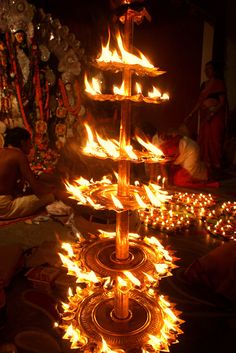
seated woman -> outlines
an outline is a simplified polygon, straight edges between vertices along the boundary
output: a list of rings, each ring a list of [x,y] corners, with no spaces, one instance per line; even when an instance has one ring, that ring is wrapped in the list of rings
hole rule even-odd
[[[7,130],[5,138],[5,147],[0,149],[0,219],[9,219],[27,216],[33,214],[42,207],[45,206],[54,201],[54,188],[41,182],[35,178],[34,174],[30,168],[27,156],[30,152],[31,148],[31,141],[29,132],[23,128],[17,127],[12,129]],[[27,181],[32,189],[34,194],[25,196],[22,196],[17,193],[17,187],[19,179],[22,182]]]
[[[173,184],[177,186],[199,188],[204,187],[217,187],[220,185],[216,182],[212,183],[208,182],[208,172],[205,164],[200,158],[200,152],[199,145],[193,140],[190,137],[181,135],[182,128],[180,128],[178,132],[172,132],[171,136],[169,136],[167,140],[160,145],[160,148],[166,156],[174,157],[170,171],[170,173],[172,169],[173,175]]]

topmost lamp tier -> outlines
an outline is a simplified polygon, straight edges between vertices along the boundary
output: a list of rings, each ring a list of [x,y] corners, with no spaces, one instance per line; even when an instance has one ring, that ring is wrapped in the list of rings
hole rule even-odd
[[[119,50],[110,50],[110,37],[106,45],[107,46],[102,46],[102,50],[100,56],[98,57],[93,65],[100,69],[105,71],[124,72],[129,72],[130,75],[135,74],[139,76],[148,76],[155,77],[163,74],[166,72],[160,70],[152,65],[146,57],[141,52],[137,51],[139,55],[134,55],[125,49],[123,43],[120,33],[118,33],[116,37]],[[90,83],[86,75],[85,78],[85,91],[92,99],[100,101],[120,101],[129,100],[135,102],[155,103],[158,104],[169,99],[169,95],[165,93],[163,94],[155,87],[153,87],[153,91],[149,92],[147,98],[143,95],[140,84],[136,83],[136,94],[132,94],[128,92],[123,81],[120,88],[114,86],[113,90],[114,94],[105,94],[101,92],[100,82],[95,78],[91,78]]]

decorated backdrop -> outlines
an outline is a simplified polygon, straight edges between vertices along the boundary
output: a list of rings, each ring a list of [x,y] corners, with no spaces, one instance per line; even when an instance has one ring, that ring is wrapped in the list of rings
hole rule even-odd
[[[86,61],[84,52],[80,45],[80,42],[67,26],[62,25],[58,19],[32,5],[25,0],[1,0],[0,5],[0,114],[1,132],[10,127],[20,126],[25,127],[31,134],[34,145],[34,151],[32,157],[32,167],[37,171],[50,172],[56,162],[58,156],[67,139],[78,133],[81,127],[81,117],[84,113],[84,109],[81,104],[80,87],[81,62]]]

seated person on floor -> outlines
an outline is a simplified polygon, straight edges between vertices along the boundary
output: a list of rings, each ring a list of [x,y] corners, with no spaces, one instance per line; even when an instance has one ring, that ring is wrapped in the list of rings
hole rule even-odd
[[[37,180],[30,167],[27,157],[31,149],[31,139],[28,131],[19,127],[15,127],[15,128],[7,130],[5,138],[5,147],[0,149],[0,219],[11,219],[31,215],[41,208],[53,202],[54,198],[52,187],[49,186]],[[25,196],[21,196],[16,192],[19,179],[23,184],[26,180],[28,182],[34,194]]]
[[[177,186],[188,187],[217,187],[219,183],[208,183],[208,172],[206,167],[204,163],[200,158],[200,151],[199,146],[196,142],[186,135],[181,125],[178,131],[174,131],[168,135],[167,139],[160,145],[160,148],[166,156],[173,157],[173,162],[169,169],[173,171],[173,184]]]

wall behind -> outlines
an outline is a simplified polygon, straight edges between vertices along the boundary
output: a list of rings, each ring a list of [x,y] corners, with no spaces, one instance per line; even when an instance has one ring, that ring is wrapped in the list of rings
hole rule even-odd
[[[135,119],[142,123],[149,122],[160,130],[165,130],[171,127],[177,127],[183,120],[192,108],[199,93],[201,63],[202,43],[203,21],[196,13],[192,12],[185,2],[176,2],[169,0],[153,0],[148,2],[148,10],[152,18],[150,23],[146,20],[138,26],[135,25],[134,32],[134,46],[144,53],[154,65],[159,67],[168,73],[155,79],[143,78],[140,80],[146,87],[151,89],[152,84],[157,84],[163,92],[169,92],[170,97],[170,101],[162,105],[156,105],[146,104],[141,106],[139,105],[134,107],[134,115]],[[54,0],[31,0],[35,5],[43,8],[45,12],[50,12],[54,17],[58,17],[62,24],[66,24],[76,35],[85,51],[88,56],[92,56],[97,55],[101,47],[101,37],[106,37],[108,24],[111,19],[111,10],[109,0],[95,0],[87,2],[83,1],[69,0],[62,2]],[[192,123],[191,129],[194,130],[197,124]]]

